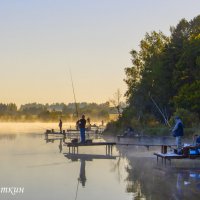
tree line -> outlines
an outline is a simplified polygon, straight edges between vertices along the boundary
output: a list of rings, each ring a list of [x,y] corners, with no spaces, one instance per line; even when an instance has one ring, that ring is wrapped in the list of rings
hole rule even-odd
[[[140,42],[140,47],[138,51],[134,50],[130,51],[133,66],[125,68],[125,82],[128,88],[125,94],[128,106],[124,110],[120,119],[114,124],[119,127],[128,125],[137,126],[138,124],[146,126],[154,126],[162,124],[171,123],[174,115],[179,115],[188,127],[199,123],[200,117],[200,15],[191,20],[181,19],[175,27],[170,27],[170,36],[167,36],[159,30],[159,32],[153,31],[150,33],[146,33],[144,37]]]
[[[12,103],[6,104],[0,103],[0,120],[3,121],[56,121],[60,118],[68,120],[77,120],[77,116],[75,103],[64,104],[64,103],[45,104],[35,103],[30,103],[22,105],[21,105],[18,110],[16,103]],[[117,112],[115,108],[111,107],[109,102],[101,103],[103,104],[92,103],[80,102],[82,103],[77,103],[77,106],[79,115],[85,114],[86,116],[96,120],[109,120],[109,114],[113,114]]]

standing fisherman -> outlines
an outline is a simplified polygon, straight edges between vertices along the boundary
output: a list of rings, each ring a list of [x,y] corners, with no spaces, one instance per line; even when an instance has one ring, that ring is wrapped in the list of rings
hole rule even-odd
[[[60,133],[62,133],[62,120],[60,118],[59,123]]]
[[[180,154],[181,154],[182,142],[182,138],[184,133],[183,128],[183,124],[181,120],[177,115],[175,118],[175,125],[173,129],[172,130],[173,136],[176,137],[177,153]]]
[[[85,115],[82,115],[82,117],[79,121],[80,134],[81,138],[81,143],[85,143],[85,128],[86,124]]]

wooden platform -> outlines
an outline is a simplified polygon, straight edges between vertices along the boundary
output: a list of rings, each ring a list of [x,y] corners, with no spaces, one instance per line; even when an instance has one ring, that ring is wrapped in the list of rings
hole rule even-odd
[[[187,158],[183,155],[179,155],[174,153],[154,153],[155,156],[157,156],[157,161],[158,163],[158,158],[161,158],[162,160],[162,164],[164,160],[165,165],[166,164],[166,160],[168,160],[171,164],[171,159],[182,159]]]
[[[121,138],[134,138],[137,139],[135,138],[140,139],[144,136],[136,135],[127,136],[125,135],[117,135],[117,139],[119,142]]]
[[[167,151],[167,147],[163,145],[161,148],[161,152],[160,153],[158,152],[154,153],[155,156],[157,156],[157,161],[158,163],[158,158],[161,158],[162,160],[162,164],[164,159],[164,161],[166,165],[166,160],[169,160],[171,164],[171,160],[174,159],[193,159],[200,158],[200,154],[190,154],[190,150],[194,150],[200,147],[196,146],[188,146],[183,148],[183,154],[180,155],[175,153],[169,152]]]
[[[64,129],[63,132],[59,132],[52,130],[47,130],[45,133],[45,135],[57,135],[72,136],[78,136],[80,135],[80,131],[75,129],[70,129],[66,131]],[[87,130],[86,129],[85,134],[94,135],[99,135],[102,133],[97,131],[91,130]]]
[[[167,148],[171,148],[177,145],[173,144],[151,144],[137,143],[116,143],[116,145],[117,145],[132,146],[130,145],[135,146],[143,146],[147,148],[148,151],[150,148],[151,147],[161,147],[161,152],[167,152]]]
[[[53,132],[49,133],[44,133],[47,135],[62,135],[62,136],[66,134],[64,134],[59,132]]]
[[[155,139],[159,137],[157,136],[144,135],[134,134],[136,135],[132,134],[134,135],[127,135],[129,136],[125,135],[117,135],[117,138],[119,142],[121,138],[124,139],[138,139],[140,141],[142,139],[150,139],[155,138]],[[171,138],[171,136],[162,136],[163,139]]]
[[[84,143],[73,143],[69,142],[71,143],[64,143],[64,145],[66,145],[69,149],[69,154],[71,151],[71,147],[72,149],[72,153],[73,153],[77,152],[78,154],[78,147],[83,146],[81,147],[86,146],[105,146],[106,148],[106,154],[112,154],[112,149],[113,145],[117,145],[116,144],[115,142],[90,142],[86,143],[88,142]]]

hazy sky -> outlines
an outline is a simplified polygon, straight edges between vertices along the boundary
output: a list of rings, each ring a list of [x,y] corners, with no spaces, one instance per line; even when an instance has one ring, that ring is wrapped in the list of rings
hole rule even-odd
[[[176,25],[183,18],[190,20],[200,13],[200,0],[0,0],[0,89],[1,95],[0,102],[6,103],[15,102],[19,105],[24,103],[35,102],[45,103],[62,102],[68,103],[74,101],[69,71],[69,67],[72,73],[77,101],[95,102],[100,103],[109,100],[119,88],[123,94],[126,90],[126,86],[123,80],[125,78],[124,67],[131,67],[131,57],[129,53],[132,49],[138,49],[139,42],[144,36],[146,32],[162,30],[168,36],[170,26]]]

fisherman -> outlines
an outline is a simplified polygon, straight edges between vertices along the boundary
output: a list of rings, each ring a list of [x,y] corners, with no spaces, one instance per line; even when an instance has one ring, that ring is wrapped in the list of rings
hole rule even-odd
[[[199,146],[200,144],[200,135],[196,135],[198,134],[194,135],[193,140],[195,142],[193,142],[195,146]]]
[[[87,120],[88,126],[87,125],[87,130],[89,130],[90,132],[91,128],[90,118],[88,116]]]
[[[82,115],[82,117],[79,121],[80,134],[81,138],[81,143],[85,143],[85,128],[86,124],[85,115]]]
[[[172,130],[173,135],[176,139],[177,151],[178,154],[181,154],[182,142],[182,138],[184,134],[183,128],[184,128],[183,124],[181,120],[177,115],[175,118],[175,125],[173,129]]]
[[[124,135],[122,136],[133,136],[134,134],[134,129],[130,126],[128,126],[124,132]]]
[[[60,133],[62,133],[62,120],[60,118],[59,123]]]
[[[77,120],[76,123],[76,130],[79,130],[79,120]]]

